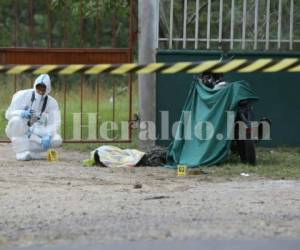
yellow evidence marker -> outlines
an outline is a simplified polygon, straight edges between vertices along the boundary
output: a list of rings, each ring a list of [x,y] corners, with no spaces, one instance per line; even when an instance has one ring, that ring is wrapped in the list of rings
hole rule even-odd
[[[49,149],[47,153],[47,158],[49,162],[57,161],[58,157],[58,152],[52,149]]]
[[[186,176],[187,170],[187,166],[185,165],[177,165],[177,176]]]

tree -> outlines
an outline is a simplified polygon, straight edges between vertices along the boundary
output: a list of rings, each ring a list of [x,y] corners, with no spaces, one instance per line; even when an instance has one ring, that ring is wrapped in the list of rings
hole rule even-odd
[[[22,47],[98,47],[128,47],[128,30],[129,0],[116,0],[112,1],[108,0],[43,0],[0,0],[0,30],[1,34],[0,47],[9,47],[13,46]]]

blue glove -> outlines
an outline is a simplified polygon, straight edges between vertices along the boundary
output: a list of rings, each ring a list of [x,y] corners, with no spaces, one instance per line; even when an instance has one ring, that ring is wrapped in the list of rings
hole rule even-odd
[[[44,150],[46,150],[50,147],[51,141],[51,136],[47,135],[45,136],[43,136],[41,140],[41,144]]]
[[[21,113],[21,117],[24,119],[30,119],[34,112],[34,110],[30,109],[25,109],[27,110],[23,110]]]

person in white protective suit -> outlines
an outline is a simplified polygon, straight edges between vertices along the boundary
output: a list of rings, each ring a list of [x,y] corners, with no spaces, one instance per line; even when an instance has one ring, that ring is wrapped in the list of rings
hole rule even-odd
[[[62,140],[59,132],[60,130],[61,120],[59,107],[57,102],[53,97],[49,96],[51,89],[51,83],[49,75],[43,74],[36,78],[33,88],[19,91],[13,95],[11,103],[6,112],[6,118],[8,122],[6,129],[6,133],[9,139],[11,140],[13,148],[16,154],[16,159],[22,161],[34,159],[41,159],[41,152],[46,151],[50,148],[61,146]]]

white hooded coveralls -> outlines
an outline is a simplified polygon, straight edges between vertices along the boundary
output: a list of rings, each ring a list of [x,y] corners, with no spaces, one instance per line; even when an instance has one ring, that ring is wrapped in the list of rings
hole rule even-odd
[[[60,131],[61,119],[59,107],[57,102],[53,97],[49,96],[51,89],[51,83],[50,78],[47,74],[43,74],[36,78],[33,89],[22,90],[15,93],[5,115],[8,122],[6,129],[6,134],[11,141],[13,146],[13,150],[15,151],[17,160],[28,160],[40,157],[39,153],[45,151],[41,143],[43,137],[48,135],[51,139],[50,148],[61,146],[62,140],[59,131]],[[28,123],[28,119],[21,117],[22,112],[28,108],[34,110],[36,115],[41,118],[29,127]],[[46,84],[46,92],[43,96],[38,94],[36,90],[36,85],[40,83]],[[43,113],[41,114],[42,107],[46,96],[48,96],[47,104]],[[35,98],[32,103],[32,96],[33,90],[35,93]]]

